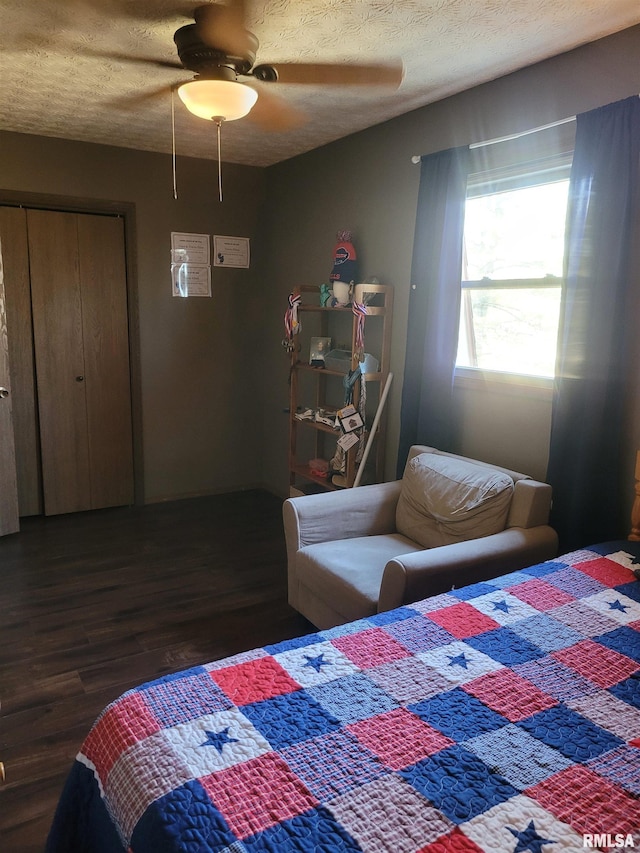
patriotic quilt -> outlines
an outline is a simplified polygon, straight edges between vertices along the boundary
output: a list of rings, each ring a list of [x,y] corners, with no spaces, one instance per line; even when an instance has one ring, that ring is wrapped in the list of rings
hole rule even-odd
[[[640,846],[640,616],[640,544],[621,541],[580,550],[542,564],[355,622],[176,673],[130,690],[104,710],[86,739],[67,780],[48,841],[48,853],[216,853],[332,853],[336,851],[375,853],[545,853]]]

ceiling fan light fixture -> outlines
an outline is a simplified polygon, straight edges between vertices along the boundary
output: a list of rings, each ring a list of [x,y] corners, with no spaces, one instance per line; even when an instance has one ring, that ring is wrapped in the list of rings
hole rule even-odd
[[[229,121],[240,119],[247,115],[256,103],[258,94],[254,89],[241,83],[227,80],[217,80],[199,79],[185,83],[178,87],[178,95],[189,111],[198,117],[209,120],[223,119]]]

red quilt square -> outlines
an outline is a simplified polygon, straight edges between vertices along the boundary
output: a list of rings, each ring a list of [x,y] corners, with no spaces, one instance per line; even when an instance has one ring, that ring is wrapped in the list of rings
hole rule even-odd
[[[547,610],[574,601],[575,597],[552,585],[540,579],[536,578],[508,588],[509,593],[519,598],[519,599],[541,611]]]
[[[367,630],[361,631],[353,635],[346,635],[332,640],[332,644],[342,652],[354,663],[362,669],[370,668],[405,658],[410,656],[410,652],[381,628],[374,628]]]
[[[462,602],[426,614],[427,617],[441,626],[458,639],[469,637],[501,627],[498,623],[466,602]]]
[[[497,711],[512,722],[516,722],[557,704],[557,700],[540,690],[531,682],[511,670],[504,668],[481,676],[471,681],[461,685],[462,689],[479,699],[492,709]]]
[[[608,560],[605,556],[597,559],[585,561],[574,565],[573,568],[579,570],[604,584],[606,586],[612,587],[626,583],[632,582],[636,579],[634,573],[629,569],[612,560]]]
[[[398,770],[415,763],[455,743],[407,710],[399,708],[347,726],[347,729],[388,767],[393,770]]]
[[[243,663],[211,671],[210,676],[236,705],[245,705],[299,690],[300,686],[273,657],[267,656]]]
[[[199,780],[214,804],[223,815],[232,831],[242,839],[296,816],[315,807],[319,803],[302,782],[276,753],[271,752],[204,777]]]
[[[82,746],[82,753],[92,762],[104,784],[113,765],[121,753],[134,744],[145,739],[163,728],[146,704],[140,693],[133,692],[124,696],[113,705],[109,707],[95,725]]]
[[[452,832],[425,846],[419,849],[416,853],[482,853],[482,849],[466,836],[456,827]]]
[[[611,827],[611,832],[626,834],[637,832],[638,826],[638,801],[620,788],[583,765],[572,765],[523,792],[534,799],[555,816],[569,825],[578,833],[592,833],[606,827]]]
[[[570,647],[553,652],[551,656],[570,667],[602,688],[607,688],[624,680],[640,668],[636,662],[612,649],[606,647],[588,638]]]

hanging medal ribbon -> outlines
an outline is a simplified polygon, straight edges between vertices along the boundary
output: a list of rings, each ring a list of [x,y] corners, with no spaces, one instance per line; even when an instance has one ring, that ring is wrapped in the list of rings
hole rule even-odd
[[[293,352],[294,348],[293,340],[294,336],[299,333],[301,326],[298,317],[298,309],[301,302],[301,296],[290,293],[288,299],[288,306],[284,316],[285,338],[282,343],[288,352]]]
[[[364,332],[365,318],[367,314],[367,309],[365,305],[354,301],[352,304],[352,311],[356,318],[354,355],[360,362],[364,361]]]

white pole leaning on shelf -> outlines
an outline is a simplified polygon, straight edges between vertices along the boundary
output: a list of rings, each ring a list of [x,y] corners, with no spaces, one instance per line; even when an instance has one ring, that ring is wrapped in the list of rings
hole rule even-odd
[[[368,438],[367,443],[354,480],[353,487],[359,487],[364,469],[370,450],[382,413],[390,387],[391,382],[393,377],[393,373],[389,373],[379,401],[374,420]]]

